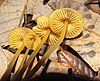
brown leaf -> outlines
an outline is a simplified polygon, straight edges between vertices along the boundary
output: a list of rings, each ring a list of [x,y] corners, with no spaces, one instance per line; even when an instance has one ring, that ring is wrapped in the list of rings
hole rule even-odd
[[[90,77],[94,78],[95,76],[96,78],[96,72],[92,70],[94,69],[91,69],[91,67],[75,56],[69,52],[65,50],[63,50],[59,52],[58,55],[58,61],[65,66],[67,66],[68,68],[68,66],[72,68],[75,74],[78,74]]]

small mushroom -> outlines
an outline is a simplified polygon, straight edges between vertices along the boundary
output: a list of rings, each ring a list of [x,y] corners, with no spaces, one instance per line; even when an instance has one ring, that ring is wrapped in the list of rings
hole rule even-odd
[[[35,50],[40,43],[41,42],[41,38],[36,34],[33,32],[29,32],[31,33],[26,34],[24,38],[24,42],[25,46],[29,49]]]
[[[80,14],[76,11],[72,9],[68,8],[64,8],[62,9],[58,9],[54,11],[50,17],[51,18],[50,21],[50,27],[52,31],[59,35],[60,35],[62,30],[65,23],[67,22],[69,24],[66,26],[67,30],[66,28],[66,33],[65,37],[68,38],[73,38],[79,35],[83,30],[84,24],[83,23],[83,19]]]
[[[21,62],[20,66],[17,71],[16,71],[14,76],[13,76],[11,81],[16,81],[17,77],[19,74],[19,73],[21,70],[23,66],[28,55],[29,50],[32,49],[33,50],[37,47],[41,40],[38,35],[35,34],[31,29],[27,28],[20,28],[19,31],[15,32],[14,32],[16,36],[17,34],[17,38],[19,39],[15,39],[14,43],[16,44],[16,40],[17,40],[18,44],[17,42],[18,45],[19,41],[20,41],[22,45],[23,43],[25,47],[26,45],[27,49],[24,56],[22,60],[22,64]],[[23,40],[20,40],[21,38]],[[16,30],[17,30],[17,29],[16,28]],[[17,33],[18,32],[20,33]],[[12,35],[11,34],[11,36],[12,36]],[[20,49],[19,48],[19,50],[20,50]]]
[[[18,48],[18,49],[22,46],[24,42],[23,39],[25,35],[29,32],[32,32],[32,30],[28,28],[17,28],[15,29],[10,33],[8,38],[8,42],[10,45],[10,47],[14,48]]]

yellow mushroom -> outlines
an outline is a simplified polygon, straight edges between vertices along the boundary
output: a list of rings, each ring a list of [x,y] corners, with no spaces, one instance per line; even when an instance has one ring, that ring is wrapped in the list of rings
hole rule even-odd
[[[18,76],[20,71],[20,72],[24,64],[27,57],[28,53],[30,49],[35,50],[37,47],[40,44],[41,40],[40,37],[33,32],[31,29],[24,28],[24,30],[21,28],[20,32],[19,32],[17,37],[19,38],[14,40],[17,40],[17,42],[18,42],[18,40],[21,41],[19,42],[21,44],[23,43],[27,48],[26,52],[26,51],[24,56],[22,60],[22,63],[20,64],[20,66],[17,71],[15,72],[15,75],[13,76],[11,81],[16,81],[18,75]],[[17,33],[15,33],[17,35]],[[20,40],[21,38],[22,40]],[[18,31],[17,31],[18,32]],[[21,43],[20,42],[21,42]],[[16,43],[15,43],[16,44]],[[18,43],[17,43],[18,44]]]
[[[38,18],[37,21],[37,27],[33,27],[33,30],[37,35],[38,33],[39,37],[43,38],[45,34],[46,34],[48,29],[49,29],[50,33],[50,35],[48,37],[47,43],[50,45],[52,45],[57,42],[57,41],[59,37],[58,35],[53,32],[52,31],[50,28],[50,20],[48,16],[42,16]]]
[[[41,38],[36,34],[33,32],[29,32],[31,33],[26,34],[24,38],[24,42],[25,46],[29,49],[35,50],[40,43],[41,42]]]
[[[78,35],[82,32],[83,28],[83,20],[79,14],[74,10],[66,8],[62,9],[59,9],[54,11],[50,17],[50,23],[47,23],[47,18],[45,22],[45,18],[42,23],[42,18],[40,19],[37,19],[37,21],[38,23],[37,28],[39,28],[35,30],[34,29],[33,27],[33,31],[38,32],[37,34],[39,33],[40,36],[43,36],[42,42],[40,43],[41,45],[39,45],[39,48],[41,47],[40,46],[43,45],[46,40],[51,33],[53,33],[53,36],[52,34],[50,38],[52,39],[53,37],[54,39],[54,40],[52,40],[53,41],[50,40],[48,40],[52,42],[51,43],[51,44],[54,43],[53,46],[50,47],[50,48],[44,55],[36,65],[32,69],[28,74],[28,75],[23,78],[22,81],[27,81],[32,78],[32,77],[37,71],[45,61],[56,48],[60,45],[64,38],[64,37],[68,38],[72,38]],[[22,76],[23,72],[24,74],[25,68],[26,70],[28,66],[31,62],[34,56],[35,53],[35,56],[38,51],[40,49],[37,50],[34,50],[34,51],[29,58],[21,70],[19,74],[20,75],[16,77]],[[45,31],[43,30],[47,31],[46,33],[41,31]],[[57,40],[55,43],[55,39],[56,38],[59,38],[57,39],[56,40]],[[38,21],[40,20],[40,22],[38,22]],[[50,26],[50,27],[47,26],[51,25]],[[45,25],[48,24],[50,25]],[[36,30],[40,30],[38,31]],[[16,81],[18,81],[17,79]],[[39,27],[40,26],[42,27]]]
[[[66,22],[69,24],[65,27],[67,28],[65,37],[68,38],[73,38],[79,35],[83,30],[84,24],[83,23],[83,19],[80,14],[76,11],[72,9],[66,8],[62,8],[64,9],[58,9],[54,11],[50,17],[51,18],[50,23],[50,27],[52,31],[59,35],[60,35],[63,27]]]
[[[28,28],[17,28],[15,29],[10,33],[8,38],[8,42],[10,45],[10,47],[14,48],[18,48],[18,49],[22,46],[24,42],[23,39],[25,35],[29,32],[32,32],[32,30]]]

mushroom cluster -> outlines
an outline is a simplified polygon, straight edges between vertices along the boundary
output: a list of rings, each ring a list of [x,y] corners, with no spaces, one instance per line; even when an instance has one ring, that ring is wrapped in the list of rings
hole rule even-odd
[[[79,35],[83,30],[83,25],[84,27],[83,20],[83,19],[80,14],[76,11],[72,9],[67,8],[64,8],[56,10],[49,16],[42,16],[37,19],[37,26],[32,29],[33,30],[26,28],[18,28],[14,30],[10,33],[8,41],[11,47],[14,48],[18,48],[17,52],[18,51],[20,51],[16,53],[15,56],[19,54],[20,54],[21,51],[26,45],[27,49],[31,49],[34,50],[33,52],[23,66],[17,74],[18,75],[14,75],[11,81],[20,81],[21,78],[23,74],[34,58],[44,43],[46,43],[51,46],[50,48],[44,55],[40,60],[27,76],[24,77],[22,81],[28,81],[29,78],[33,76],[40,67],[50,55],[63,41],[64,38],[73,38]],[[15,57],[13,58],[15,61],[12,60],[10,64],[14,63],[13,64],[12,66],[9,65],[8,68],[5,73],[3,77],[3,79],[6,75],[6,78],[1,81],[6,81],[7,78],[11,71],[11,66],[12,68],[13,67],[15,62],[17,58],[16,56],[16,59],[14,59]],[[9,69],[10,67],[10,71]],[[9,73],[6,73],[7,72]]]
[[[36,49],[36,48],[45,35],[49,30],[50,34],[49,32],[48,37],[45,43],[47,43],[47,44],[52,46],[53,45],[57,42],[60,37],[62,31],[64,26],[66,26],[66,30],[64,38],[73,38],[79,35],[82,31],[84,26],[83,21],[83,19],[80,14],[76,11],[72,9],[68,8],[61,8],[63,9],[58,9],[53,12],[50,16],[42,16],[37,19],[37,25],[35,28],[34,26],[32,30],[28,28],[18,28],[14,30],[10,33],[8,41],[11,47],[14,48],[18,48],[18,49],[22,46],[23,42],[24,44],[28,49],[32,49],[32,50]]]
[[[37,47],[38,43],[42,42],[41,41],[40,37],[31,30],[32,29],[26,28],[18,28],[14,29],[9,35],[8,42],[9,43],[11,48],[15,48],[19,49],[24,43],[24,47],[25,46],[29,49],[33,49],[33,50]]]
[[[33,27],[33,31],[38,35],[39,35],[39,37],[43,38],[44,36],[47,32],[48,29],[50,32],[50,33],[46,42],[47,42],[47,44],[51,46],[52,45],[58,41],[59,37],[58,35],[51,30],[50,25],[50,17],[46,16],[42,16],[38,18],[37,21],[37,27]]]

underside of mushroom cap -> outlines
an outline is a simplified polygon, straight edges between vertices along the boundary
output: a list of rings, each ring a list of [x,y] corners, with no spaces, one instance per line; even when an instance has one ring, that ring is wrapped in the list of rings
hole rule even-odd
[[[48,43],[51,47],[53,45],[58,41],[59,37],[58,35],[52,32],[51,32],[48,38]]]
[[[48,31],[44,29],[40,29],[36,27],[33,27],[32,29],[39,37],[43,38],[44,36],[47,32]]]
[[[52,45],[58,41],[59,37],[59,34],[58,36],[55,32],[54,34],[51,30],[49,37],[48,35],[48,41],[47,39],[46,43],[51,46]],[[47,32],[47,30],[45,29],[40,29],[36,27],[33,27],[33,31],[40,37],[43,38]]]
[[[29,34],[28,32],[24,38],[24,43],[27,48],[33,50],[35,50],[40,43],[41,42],[41,38],[36,34],[33,32],[29,32]]]
[[[66,27],[67,28],[66,32],[66,36],[64,37],[69,38],[73,38],[79,35],[82,31],[84,26],[83,19],[80,14],[76,11],[72,9],[68,8],[61,8],[63,9],[58,9],[53,12],[50,17],[50,27],[52,31],[59,35],[60,35],[61,32],[64,25],[67,20],[68,24]]]
[[[32,30],[28,28],[17,28],[12,31],[11,32],[9,35],[8,40],[9,45],[10,43],[10,47],[15,48],[20,48],[21,47],[23,43],[23,39],[25,35],[29,32],[32,32]]]

